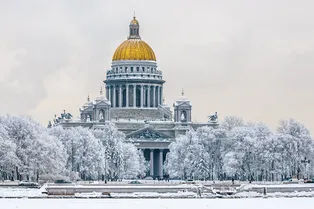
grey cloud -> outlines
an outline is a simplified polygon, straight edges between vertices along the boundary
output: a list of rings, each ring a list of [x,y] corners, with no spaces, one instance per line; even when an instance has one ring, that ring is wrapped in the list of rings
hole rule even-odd
[[[226,115],[238,115],[247,120],[263,121],[274,128],[280,118],[296,117],[314,132],[311,118],[314,101],[311,97],[313,72],[314,26],[312,21],[314,17],[312,10],[314,2],[310,0],[279,0],[275,1],[239,0],[207,1],[203,0],[189,1],[146,1],[142,0],[124,1],[70,1],[57,0],[53,1],[10,1],[0,0],[0,23],[2,27],[0,35],[0,64],[4,73],[0,81],[0,95],[7,101],[0,104],[0,113],[25,114],[32,114],[39,120],[44,123],[64,108],[78,116],[78,108],[84,101],[87,95],[97,96],[101,84],[105,77],[105,70],[110,67],[111,58],[115,49],[127,36],[129,22],[135,9],[141,26],[141,36],[156,52],[159,67],[164,71],[166,102],[171,105],[180,94],[181,88],[185,89],[186,94],[193,102],[193,118],[199,121],[206,120],[206,115],[216,111],[220,112],[222,117]]]

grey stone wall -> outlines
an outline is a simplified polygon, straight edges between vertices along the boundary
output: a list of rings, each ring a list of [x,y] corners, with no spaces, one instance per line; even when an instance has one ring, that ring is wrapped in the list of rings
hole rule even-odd
[[[161,109],[153,108],[150,109],[146,108],[141,109],[139,108],[133,108],[135,109],[129,108],[112,108],[111,107],[110,112],[111,119],[119,118],[120,119],[130,119],[149,120],[159,120],[163,119],[163,111],[159,110]]]

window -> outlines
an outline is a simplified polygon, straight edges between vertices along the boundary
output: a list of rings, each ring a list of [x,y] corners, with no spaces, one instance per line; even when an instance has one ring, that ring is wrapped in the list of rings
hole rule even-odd
[[[137,71],[138,73],[139,71],[139,67],[136,67]]]
[[[131,67],[131,72],[133,72],[133,67]]]

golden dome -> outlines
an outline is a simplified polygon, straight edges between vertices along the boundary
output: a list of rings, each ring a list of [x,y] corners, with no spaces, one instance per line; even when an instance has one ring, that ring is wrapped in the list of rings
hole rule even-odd
[[[120,45],[116,50],[113,56],[112,61],[123,60],[151,60],[156,61],[155,53],[154,52],[150,46],[145,42],[140,39],[129,39],[120,44]]]
[[[116,50],[113,56],[112,61],[123,60],[149,60],[156,61],[155,53],[152,49],[148,44],[141,40],[141,38],[139,34],[139,23],[136,19],[135,14],[129,26],[129,33],[128,40],[127,40],[120,44],[120,45]]]
[[[138,19],[137,21],[135,15],[130,23],[130,25],[139,25]]]

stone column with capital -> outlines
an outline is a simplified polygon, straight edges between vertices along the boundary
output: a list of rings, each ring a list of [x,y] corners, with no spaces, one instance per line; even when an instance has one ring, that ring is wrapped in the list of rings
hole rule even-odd
[[[150,151],[150,176],[154,176],[154,151],[152,148]]]
[[[133,106],[135,109],[136,105],[136,85],[133,85]]]
[[[107,100],[111,100],[109,98],[109,86],[104,87],[106,88],[106,96]]]
[[[108,101],[110,101],[112,104],[111,97],[111,86],[108,86],[108,93],[107,97]]]
[[[163,102],[163,87],[160,87],[160,103],[162,106]]]
[[[157,95],[157,108],[159,106],[160,102],[160,86],[158,86]]]
[[[122,107],[122,85],[119,85],[119,107]]]
[[[162,178],[163,176],[163,151],[161,148],[159,151],[159,177]]]
[[[141,85],[141,94],[140,107],[143,108],[144,92],[144,87],[145,86]]]
[[[129,107],[129,86],[127,83],[126,88],[126,107]]]
[[[117,87],[113,86],[113,99],[112,104],[113,102],[113,107],[116,107],[116,88]]]
[[[147,91],[147,106],[149,109],[151,105],[150,104],[150,92],[151,94],[150,89],[151,89],[149,85],[148,84]]]
[[[156,107],[156,86],[153,86],[153,107]]]

